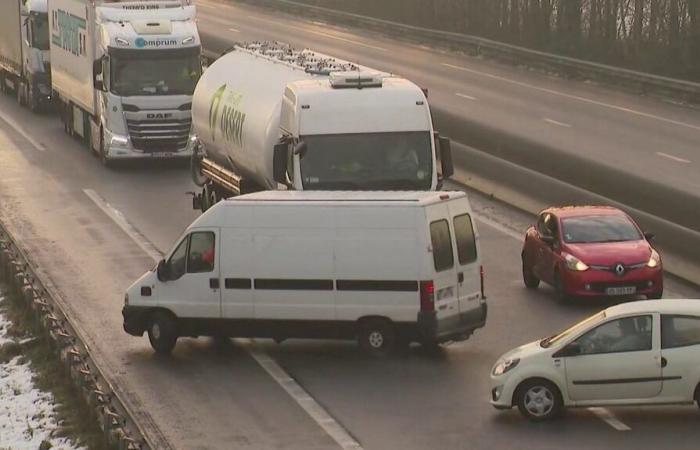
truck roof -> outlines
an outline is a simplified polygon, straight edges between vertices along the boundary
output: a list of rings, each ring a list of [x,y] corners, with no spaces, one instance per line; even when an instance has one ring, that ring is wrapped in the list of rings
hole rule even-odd
[[[461,191],[338,191],[263,191],[227,199],[223,204],[232,205],[243,202],[306,203],[314,202],[323,203],[343,203],[348,202],[387,206],[392,205],[402,205],[423,206],[460,198],[466,198],[467,194]]]

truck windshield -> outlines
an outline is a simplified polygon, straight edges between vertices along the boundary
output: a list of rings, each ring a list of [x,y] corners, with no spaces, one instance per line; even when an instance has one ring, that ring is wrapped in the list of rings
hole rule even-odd
[[[114,94],[122,96],[188,95],[192,95],[197,82],[201,74],[201,64],[199,56],[199,49],[151,50],[136,50],[110,49],[111,82],[110,89]]]
[[[31,18],[31,41],[32,47],[41,50],[49,50],[49,27],[47,14],[34,14]]]
[[[307,150],[301,160],[300,164],[303,188],[307,190],[321,189],[330,190],[356,189],[361,190],[430,190],[432,183],[432,160],[431,137],[429,130],[415,132],[392,132],[388,133],[312,135],[302,136],[302,140],[307,144]]]

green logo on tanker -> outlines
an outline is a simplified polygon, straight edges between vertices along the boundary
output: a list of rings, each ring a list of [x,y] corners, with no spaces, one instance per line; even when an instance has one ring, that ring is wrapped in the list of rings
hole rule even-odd
[[[227,90],[227,85],[223,83],[214,93],[210,101],[209,118],[209,126],[213,142],[216,141],[218,131],[224,140],[239,146],[242,146],[242,135],[246,114],[239,109],[242,98],[242,94]]]

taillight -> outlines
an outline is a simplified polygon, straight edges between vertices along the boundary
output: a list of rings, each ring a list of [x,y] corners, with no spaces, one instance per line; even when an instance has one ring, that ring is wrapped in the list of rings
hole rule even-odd
[[[434,296],[434,282],[431,280],[427,281],[420,281],[420,303],[421,311],[435,311]]]
[[[485,274],[483,265],[481,265],[480,268],[480,277],[481,295],[482,299],[486,299],[485,292],[485,281],[484,283]]]

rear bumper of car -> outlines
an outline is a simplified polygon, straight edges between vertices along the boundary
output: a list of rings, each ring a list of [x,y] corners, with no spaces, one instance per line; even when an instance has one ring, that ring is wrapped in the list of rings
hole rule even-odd
[[[465,340],[477,329],[485,326],[488,309],[487,305],[484,301],[478,308],[440,320],[437,319],[437,315],[435,311],[421,311],[418,315],[418,338],[424,340],[436,342],[456,341]]]
[[[586,297],[630,295],[650,295],[663,292],[663,271],[661,267],[655,268],[643,267],[628,270],[623,276],[619,276],[610,270],[591,269],[581,272],[577,272],[565,269],[561,271],[567,295]],[[618,294],[610,293],[609,288],[630,288],[634,287],[634,293]]]

